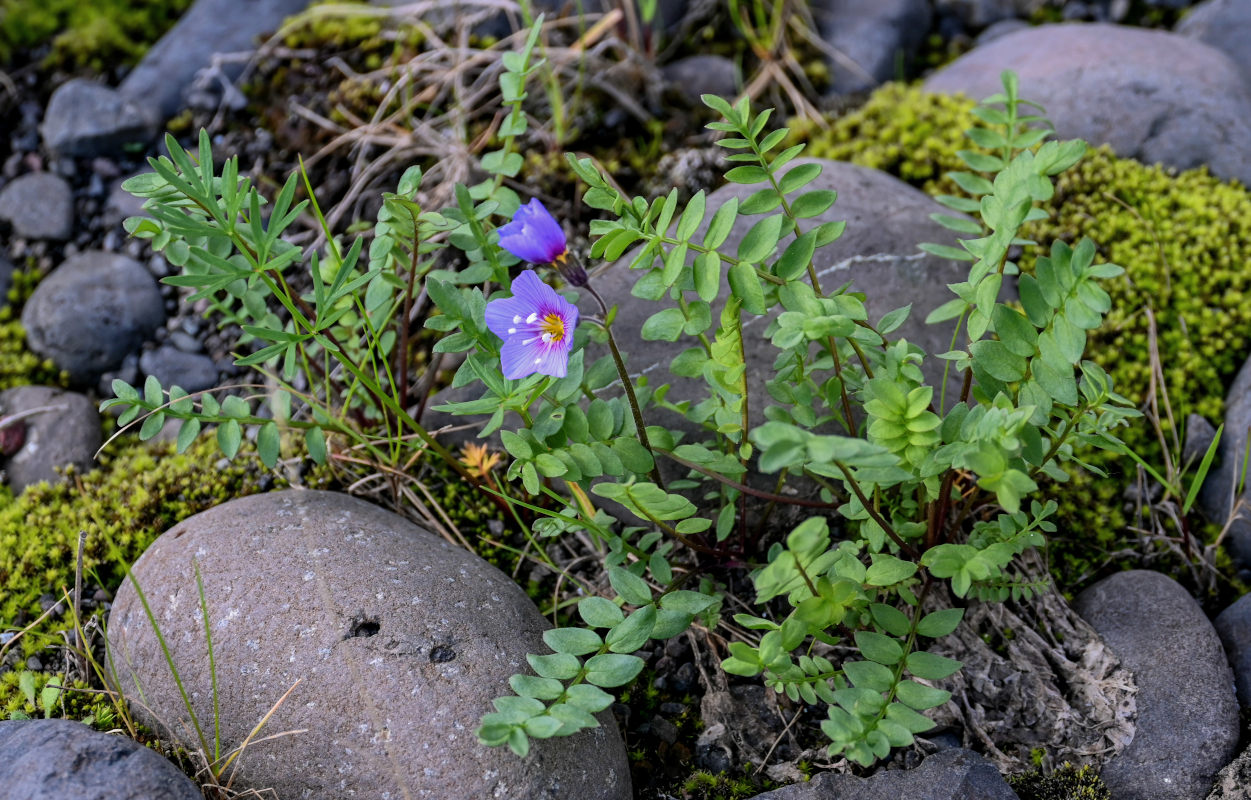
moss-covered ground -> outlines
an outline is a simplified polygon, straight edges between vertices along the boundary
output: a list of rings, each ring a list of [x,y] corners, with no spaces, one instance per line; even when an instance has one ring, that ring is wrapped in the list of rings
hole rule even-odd
[[[137,62],[147,50],[179,17],[191,4],[191,0],[45,0],[0,0],[0,62],[10,62],[21,52],[45,51],[43,66],[69,70],[87,68],[98,71]]]

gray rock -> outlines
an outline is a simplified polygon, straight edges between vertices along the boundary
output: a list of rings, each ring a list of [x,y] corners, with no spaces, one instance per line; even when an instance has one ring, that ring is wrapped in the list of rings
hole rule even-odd
[[[935,4],[937,12],[953,15],[970,28],[980,29],[999,21],[1016,17],[1027,17],[1044,4],[1046,0],[936,0]]]
[[[1241,567],[1251,567],[1251,510],[1251,497],[1245,489],[1250,483],[1243,476],[1243,457],[1246,449],[1248,430],[1251,425],[1251,360],[1247,360],[1239,371],[1225,398],[1224,425],[1216,459],[1206,478],[1199,495],[1198,506],[1209,520],[1223,526],[1237,509],[1240,515],[1231,522],[1227,536],[1227,547],[1233,560]],[[1240,482],[1245,490],[1238,499],[1242,505],[1237,506],[1235,499]]]
[[[265,732],[307,730],[252,746],[241,758],[238,788],[269,788],[282,798],[413,797],[528,797],[624,800],[632,796],[625,751],[610,714],[601,714],[601,726],[571,737],[537,741],[523,760],[506,749],[480,746],[473,733],[492,698],[509,693],[508,677],[526,671],[526,652],[547,652],[540,636],[548,626],[524,592],[494,567],[398,516],[346,495],[309,491],[286,491],[234,500],[181,522],[158,538],[133,567],[200,719],[212,717],[211,681],[194,568],[201,575],[212,628],[224,748],[234,748],[295,682],[301,682],[268,722]],[[109,624],[109,650],[119,686],[142,685],[148,709],[182,738],[190,724],[147,617],[128,579],[117,593]]]
[[[120,225],[127,218],[138,216],[151,216],[142,208],[147,199],[134,196],[122,188],[123,180],[115,183],[109,190],[103,215],[106,224],[112,226]]]
[[[831,92],[844,93],[866,91],[881,83],[902,77],[899,73],[901,57],[906,65],[928,33],[931,21],[930,4],[925,0],[819,0],[812,4],[812,12],[821,36],[838,56],[828,58],[831,74]]]
[[[1219,614],[1212,623],[1220,638],[1233,671],[1238,700],[1242,707],[1251,707],[1251,595],[1245,595]]]
[[[1028,23],[1023,20],[1013,18],[1002,20],[991,25],[981,32],[976,41],[978,46],[982,45],[1006,35],[1030,27]]]
[[[7,458],[0,457],[11,486],[16,494],[41,481],[56,482],[63,479],[55,469],[72,466],[81,473],[91,470],[95,464],[95,454],[102,442],[101,419],[94,403],[84,395],[44,386],[23,386],[0,392],[0,417],[30,413],[19,420],[21,447]]]
[[[39,284],[23,309],[22,320],[31,350],[54,361],[58,367],[69,372],[72,381],[79,385],[92,385],[103,372],[115,368],[165,321],[164,304],[156,282],[142,264],[120,254],[90,251],[71,256]]]
[[[1240,730],[1233,676],[1217,634],[1199,606],[1184,588],[1161,573],[1136,570],[1118,573],[1097,583],[1078,595],[1074,608],[1094,627],[1125,666],[1134,672],[1138,688],[1136,729],[1132,740],[1120,755],[1103,765],[1101,776],[1117,800],[1199,800],[1208,794],[1214,775],[1235,756]]]
[[[680,92],[694,106],[702,108],[701,95],[711,94],[726,98],[735,98],[739,88],[735,65],[731,60],[723,56],[707,54],[700,54],[682,58],[667,65],[661,70],[665,80]]]
[[[71,188],[65,180],[51,173],[37,172],[21,176],[0,190],[0,217],[10,223],[16,236],[33,239],[64,240],[70,238],[73,228],[73,196]]]
[[[1221,770],[1214,781],[1212,789],[1205,800],[1249,800],[1251,796],[1251,747],[1248,747],[1233,761]]]
[[[197,72],[211,66],[214,54],[251,50],[260,35],[277,29],[286,18],[302,11],[308,6],[310,0],[197,0],[173,28],[154,45],[118,88],[119,94],[165,120],[183,109],[183,95],[196,78]],[[243,62],[221,65],[223,79],[232,80],[242,71]]]
[[[14,266],[10,261],[2,256],[0,256],[0,308],[4,308],[9,304],[8,293],[12,284],[12,278],[14,271]]]
[[[0,721],[0,782],[7,800],[201,800],[203,795],[198,787],[174,765],[152,750],[127,737],[97,732],[79,722],[56,719]]]
[[[87,79],[73,79],[57,88],[49,101],[40,130],[47,148],[60,157],[89,157],[112,154],[131,144],[148,144],[155,136],[160,122],[141,104],[126,98],[110,87]]]
[[[171,346],[162,346],[142,354],[139,365],[143,374],[157,377],[165,388],[176,385],[188,392],[193,393],[212,388],[217,384],[218,374],[216,366],[212,359],[206,355],[186,352]]]
[[[952,747],[930,755],[917,768],[905,770],[883,770],[866,779],[844,774],[821,774],[808,783],[792,785],[758,795],[752,800],[1017,800],[1017,795],[992,764],[976,752]]]
[[[1205,418],[1195,413],[1187,415],[1183,447],[1183,462],[1197,466],[1202,461],[1215,438],[1216,430]]]
[[[1206,165],[1219,177],[1251,184],[1251,92],[1235,64],[1222,52],[1197,41],[1171,33],[1106,24],[1059,24],[1041,26],[1008,34],[970,52],[928,78],[924,89],[940,93],[963,93],[979,99],[1000,91],[1000,71],[1011,68],[1019,74],[1021,96],[1043,104],[1060,137],[1078,137],[1095,144],[1109,144],[1119,155],[1183,169]]]
[[[1179,34],[1190,37],[1223,51],[1240,69],[1247,82],[1251,85],[1251,5],[1243,0],[1207,0],[1193,7],[1174,29]]]

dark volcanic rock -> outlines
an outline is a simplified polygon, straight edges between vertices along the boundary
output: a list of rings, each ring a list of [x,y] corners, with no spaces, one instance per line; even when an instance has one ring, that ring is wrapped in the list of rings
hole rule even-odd
[[[31,239],[64,240],[71,238],[73,230],[73,197],[71,188],[67,182],[59,176],[44,172],[26,174],[6,185],[0,193],[0,217],[11,224],[15,235]]]
[[[42,481],[55,482],[62,480],[55,468],[73,466],[81,473],[94,468],[95,454],[102,442],[101,421],[95,404],[84,395],[44,386],[23,386],[0,392],[0,418],[15,415],[23,415],[14,428],[21,446],[7,458],[0,455],[10,485],[17,494],[29,486]]]
[[[509,693],[508,678],[516,672],[528,672],[526,652],[547,652],[540,635],[549,626],[522,590],[494,567],[394,514],[347,495],[309,491],[286,491],[234,500],[181,522],[158,538],[133,567],[201,720],[212,717],[211,677],[195,571],[201,576],[210,619],[217,678],[222,687],[220,718],[224,747],[235,748],[286,691],[299,684],[266,725],[268,731],[307,730],[252,746],[240,760],[240,788],[268,788],[281,798],[432,797],[625,800],[632,795],[625,751],[610,714],[600,714],[601,726],[570,737],[538,740],[524,760],[507,749],[480,746],[473,732],[494,698]],[[109,624],[109,649],[120,686],[142,685],[148,709],[181,737],[191,726],[145,611],[128,579],[117,594]]]
[[[1251,184],[1251,91],[1236,65],[1221,51],[1189,38],[1171,33],[1106,24],[1057,24],[1030,28],[1005,35],[977,48],[931,76],[924,84],[928,92],[963,93],[979,99],[1000,91],[1000,72],[1011,68],[1019,74],[1021,97],[1043,104],[1060,137],[1085,139],[1093,144],[1108,144],[1121,156],[1184,169],[1207,165],[1215,175]]]
[[[1138,688],[1136,730],[1132,741],[1120,755],[1104,765],[1101,775],[1117,800],[1200,800],[1208,794],[1214,775],[1234,757],[1239,739],[1239,718],[1233,678],[1218,636],[1202,610],[1185,589],[1166,576],[1152,571],[1135,570],[1114,574],[1081,593],[1073,607],[1097,630],[1124,665],[1133,671]]]
[[[164,303],[155,280],[141,264],[121,254],[89,251],[70,257],[42,281],[24,307],[22,317],[31,350],[54,361],[58,367],[67,371],[75,385],[91,385],[105,371],[115,368],[165,321]]]
[[[752,800],[1017,800],[1017,796],[992,763],[977,753],[959,748],[949,748],[930,755],[915,769],[880,771],[867,779],[844,774],[822,774],[808,783],[792,785],[758,795]]]
[[[89,157],[112,154],[130,143],[148,144],[155,136],[160,122],[142,102],[128,99],[109,87],[87,79],[73,79],[57,88],[50,100],[40,129],[45,145],[56,155],[67,157]]]
[[[712,94],[732,99],[739,89],[734,63],[724,56],[701,54],[683,58],[666,65],[662,70],[665,80],[685,96],[692,105],[702,107],[701,94]]]
[[[171,763],[152,750],[124,736],[100,733],[76,721],[49,719],[41,720],[0,721],[0,782],[5,800],[170,800],[202,800],[201,790]]]

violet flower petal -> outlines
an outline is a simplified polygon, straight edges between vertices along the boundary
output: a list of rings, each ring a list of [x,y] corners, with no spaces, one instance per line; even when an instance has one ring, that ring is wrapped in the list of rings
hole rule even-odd
[[[499,243],[502,248],[521,259],[536,264],[552,263],[562,258],[567,252],[567,244],[564,232],[560,225],[551,215],[539,199],[534,198],[527,204],[519,207],[511,222],[499,228]]]

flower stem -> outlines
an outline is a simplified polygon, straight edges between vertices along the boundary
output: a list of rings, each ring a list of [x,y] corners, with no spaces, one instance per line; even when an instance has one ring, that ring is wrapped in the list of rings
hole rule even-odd
[[[646,448],[653,459],[651,474],[653,482],[664,491],[665,485],[659,469],[659,459],[649,440],[638,400],[634,390],[633,383],[626,369],[624,361],[611,330],[608,308],[605,302],[588,280],[584,287],[596,301],[600,308],[603,319],[602,327],[606,334],[610,350],[620,379],[624,388],[641,444]]]

